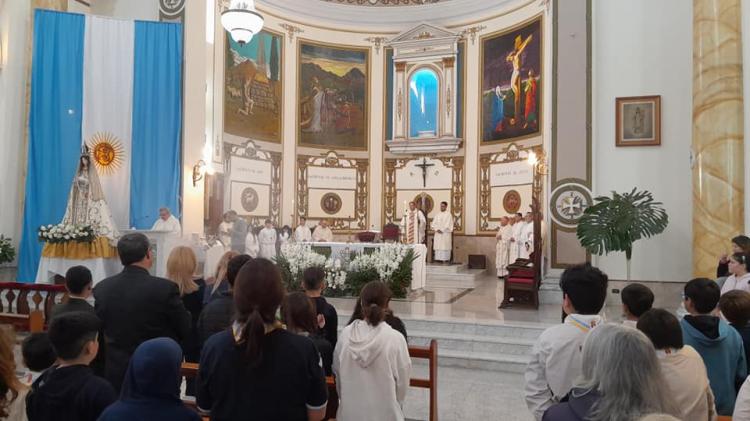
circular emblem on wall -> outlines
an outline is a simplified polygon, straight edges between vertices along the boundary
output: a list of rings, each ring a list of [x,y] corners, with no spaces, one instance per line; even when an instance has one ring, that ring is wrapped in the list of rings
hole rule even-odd
[[[259,203],[259,196],[257,192],[253,187],[247,187],[242,190],[241,196],[241,204],[244,210],[249,213],[254,211],[257,207]]]
[[[112,175],[121,165],[124,158],[124,148],[118,138],[111,133],[107,132],[97,132],[86,142],[92,158],[99,173],[106,175]]]
[[[518,212],[521,206],[521,197],[519,193],[515,190],[510,190],[505,193],[503,200],[503,206],[506,213],[510,214],[514,214]]]
[[[179,14],[183,11],[185,4],[185,0],[160,0],[159,3],[160,10],[164,15],[169,16],[174,16]]]
[[[425,216],[430,214],[430,213],[434,208],[434,200],[430,195],[425,193],[424,196],[424,205],[422,210],[425,214]],[[422,203],[422,194],[418,194],[413,200],[418,206]]]
[[[329,215],[334,215],[338,213],[341,209],[342,205],[342,201],[339,195],[335,193],[329,192],[324,195],[321,200],[321,207],[324,212]]]
[[[569,183],[557,187],[552,193],[550,199],[550,213],[553,220],[560,225],[567,228],[571,228],[575,227],[586,209],[592,202],[591,194],[587,187],[576,183]]]

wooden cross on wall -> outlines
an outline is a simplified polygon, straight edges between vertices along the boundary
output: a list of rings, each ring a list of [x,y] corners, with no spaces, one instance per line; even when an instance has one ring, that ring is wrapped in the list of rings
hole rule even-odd
[[[426,158],[423,158],[423,160],[421,164],[416,164],[415,166],[420,168],[422,169],[423,181],[423,187],[427,188],[426,187],[426,183],[427,173],[428,168],[435,165],[436,164],[428,164]]]

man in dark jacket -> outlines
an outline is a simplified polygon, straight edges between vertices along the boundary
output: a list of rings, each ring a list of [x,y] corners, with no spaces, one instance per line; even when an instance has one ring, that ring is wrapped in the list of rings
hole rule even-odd
[[[97,354],[98,345],[97,338],[100,322],[91,312],[71,312],[57,316],[51,321],[49,331],[50,342],[59,360],[59,364],[48,369],[34,382],[26,400],[27,415],[30,421],[96,421],[102,412],[117,399],[114,388],[105,380],[96,376],[88,366]]]
[[[169,280],[152,276],[147,272],[153,263],[149,241],[145,235],[138,233],[131,233],[120,238],[117,246],[120,259],[124,267],[123,271],[119,274],[101,281],[94,289],[95,305],[96,312],[103,324],[107,348],[105,376],[119,392],[131,356],[137,347],[146,340],[159,337],[169,337],[179,342],[188,336],[191,328],[191,316],[182,303],[177,285]]]
[[[246,254],[242,254],[231,258],[227,265],[226,276],[227,282],[229,287],[227,291],[220,292],[217,296],[205,305],[200,315],[197,326],[199,338],[201,345],[211,336],[228,328],[231,324],[235,313],[232,292],[236,276],[242,266],[253,258]]]

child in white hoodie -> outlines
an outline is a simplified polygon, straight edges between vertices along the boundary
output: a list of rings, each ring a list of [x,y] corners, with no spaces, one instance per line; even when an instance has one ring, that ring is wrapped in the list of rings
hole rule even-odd
[[[365,320],[355,320],[349,325],[345,327],[340,335],[334,352],[333,369],[340,401],[336,419],[340,421],[358,420],[387,421],[402,421],[404,417],[402,409],[411,374],[411,362],[406,341],[403,335],[384,322],[385,315],[391,296],[391,291],[382,281],[372,281],[365,285],[359,295]]]

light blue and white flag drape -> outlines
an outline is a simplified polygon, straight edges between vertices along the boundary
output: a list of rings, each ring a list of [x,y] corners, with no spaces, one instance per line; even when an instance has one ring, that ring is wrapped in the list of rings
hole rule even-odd
[[[82,144],[87,144],[97,168],[104,193],[118,228],[150,228],[158,216],[158,209],[165,205],[179,215],[182,106],[182,29],[181,24],[118,20],[101,17],[36,9],[34,21],[34,43],[31,90],[29,145],[23,232],[19,257],[18,281],[34,282],[42,245],[36,240],[39,225],[59,223],[64,215],[68,194]]]

